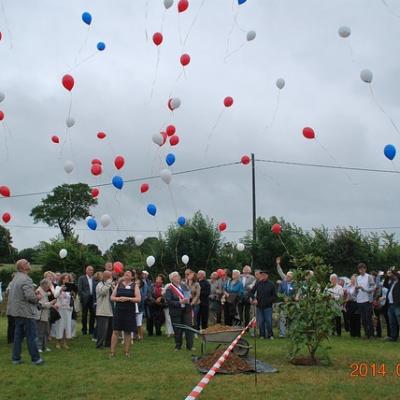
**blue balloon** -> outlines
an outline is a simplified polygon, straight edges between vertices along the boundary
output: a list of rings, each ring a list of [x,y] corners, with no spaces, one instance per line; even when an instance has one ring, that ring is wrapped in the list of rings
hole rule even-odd
[[[114,187],[120,190],[122,189],[124,182],[122,177],[118,176],[114,176],[112,179],[112,183]]]
[[[147,209],[148,213],[153,216],[155,216],[157,211],[157,209],[155,205],[153,204],[148,204]]]
[[[97,48],[99,51],[103,51],[104,50],[106,46],[104,42],[98,42],[97,44]]]
[[[167,154],[166,158],[166,162],[168,166],[170,166],[174,164],[176,159],[174,154],[170,153],[168,154]]]
[[[92,20],[92,17],[90,13],[89,12],[85,12],[82,14],[82,18],[83,22],[84,22],[88,25],[90,25]]]
[[[389,144],[385,146],[384,150],[384,154],[389,160],[393,160],[395,158],[396,154],[396,149],[394,145]]]
[[[93,218],[91,218],[87,220],[87,226],[92,230],[96,230],[97,226],[97,223],[95,219]]]
[[[185,217],[181,216],[180,216],[177,221],[177,222],[180,226],[184,226],[186,224],[186,220]]]
[[[238,4],[240,5],[244,4],[247,0],[238,0]]]

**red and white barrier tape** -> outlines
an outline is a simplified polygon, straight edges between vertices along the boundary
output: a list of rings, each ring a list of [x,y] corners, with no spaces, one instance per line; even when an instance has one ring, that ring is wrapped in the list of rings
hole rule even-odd
[[[230,345],[227,349],[215,363],[207,373],[201,380],[198,384],[184,400],[192,400],[196,399],[205,387],[211,380],[215,374],[220,368],[228,357],[230,353],[247,330],[252,326],[255,321],[254,317],[250,322],[241,332],[236,338]]]

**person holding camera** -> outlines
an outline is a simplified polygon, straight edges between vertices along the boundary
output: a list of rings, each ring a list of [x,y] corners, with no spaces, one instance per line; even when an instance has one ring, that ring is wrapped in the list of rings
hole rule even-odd
[[[39,353],[45,351],[49,351],[51,350],[47,347],[50,330],[49,317],[51,307],[53,307],[56,302],[56,299],[49,301],[49,295],[50,287],[52,283],[47,279],[42,279],[39,288],[35,291],[42,297],[39,301],[39,306],[40,312],[38,316],[37,325],[38,345],[38,349]]]
[[[72,321],[73,303],[73,299],[71,291],[72,289],[70,275],[67,273],[63,273],[60,278],[60,286],[55,287],[55,292],[54,296],[57,300],[55,306],[59,313],[60,317],[55,323],[55,330],[57,342],[56,347],[57,349],[61,349],[62,346],[65,349],[70,349],[66,341],[72,339]]]

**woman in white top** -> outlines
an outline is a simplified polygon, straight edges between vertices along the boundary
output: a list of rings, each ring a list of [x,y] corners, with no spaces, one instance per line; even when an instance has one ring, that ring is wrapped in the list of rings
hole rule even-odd
[[[343,302],[344,292],[342,287],[338,283],[338,278],[336,274],[332,274],[330,277],[331,286],[328,290],[332,297],[338,304],[338,308],[341,308],[341,306]],[[337,315],[339,316],[336,316],[334,321],[335,325],[335,329],[337,336],[341,336],[341,315]]]
[[[353,274],[350,279],[349,284],[345,286],[345,307],[349,322],[350,330],[350,337],[361,337],[361,328],[360,313],[359,315],[356,299],[356,281],[357,275]]]
[[[70,349],[67,343],[67,339],[71,339],[72,335],[72,313],[73,309],[71,297],[71,292],[67,290],[66,283],[70,283],[70,278],[69,274],[65,273],[61,275],[60,282],[60,286],[55,287],[55,298],[57,299],[56,306],[60,314],[61,318],[55,322],[55,327],[57,343],[56,348],[59,349],[62,347],[66,349]]]

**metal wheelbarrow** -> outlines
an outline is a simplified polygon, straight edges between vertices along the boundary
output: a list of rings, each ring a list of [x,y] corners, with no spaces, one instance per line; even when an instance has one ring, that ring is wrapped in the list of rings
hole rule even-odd
[[[207,343],[213,343],[220,344],[216,347],[219,348],[223,344],[231,344],[234,340],[239,334],[242,330],[242,328],[233,328],[228,331],[217,331],[208,333],[204,331],[195,329],[189,326],[182,324],[172,324],[177,328],[191,332],[199,335],[202,340],[201,347],[201,354],[203,355],[206,350]],[[242,338],[238,342],[233,351],[237,356],[244,357],[248,354],[251,347],[248,341]]]

